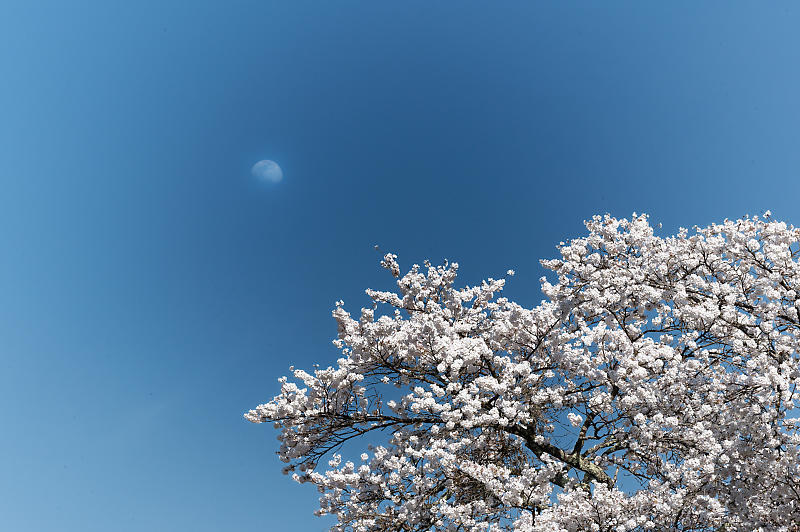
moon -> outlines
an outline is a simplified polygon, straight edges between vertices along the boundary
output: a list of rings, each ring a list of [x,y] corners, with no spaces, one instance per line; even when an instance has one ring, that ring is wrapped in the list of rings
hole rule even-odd
[[[251,170],[253,176],[267,182],[274,183],[280,182],[283,178],[283,174],[282,170],[278,164],[271,160],[261,160],[254,164]]]

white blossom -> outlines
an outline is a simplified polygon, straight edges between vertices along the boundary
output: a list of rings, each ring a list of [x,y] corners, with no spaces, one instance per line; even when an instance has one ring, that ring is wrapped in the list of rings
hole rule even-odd
[[[352,317],[338,301],[333,313],[339,329],[335,344],[343,352],[336,365],[311,372],[292,369],[293,379],[280,378],[280,394],[244,415],[250,422],[271,422],[280,430],[280,457],[295,480],[315,484],[322,494],[318,513],[337,515],[336,531],[439,530],[546,532],[683,530],[792,531],[800,520],[800,422],[797,415],[800,382],[800,262],[800,230],[765,216],[724,222],[667,237],[656,236],[645,215],[624,219],[597,216],[586,222],[587,235],[559,244],[560,258],[542,261],[552,277],[540,280],[545,300],[529,309],[502,297],[505,280],[488,279],[475,286],[455,287],[458,264],[414,266],[403,276],[396,255],[386,254],[381,264],[397,279],[397,291],[366,291],[375,304]],[[358,465],[344,456],[357,446],[368,446]]]

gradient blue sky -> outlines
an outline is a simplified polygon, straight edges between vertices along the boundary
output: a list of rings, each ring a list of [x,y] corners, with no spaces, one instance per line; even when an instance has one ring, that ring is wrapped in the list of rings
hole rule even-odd
[[[648,212],[666,231],[771,210],[775,217],[800,225],[800,5],[793,2],[310,2],[5,2],[0,11],[0,417],[0,520],[5,531],[316,531],[327,523],[312,516],[318,493],[281,476],[273,428],[245,423],[242,412],[273,397],[288,366],[334,362],[332,304],[341,297],[353,311],[365,303],[364,287],[392,288],[373,245],[398,253],[402,264],[447,258],[460,262],[463,283],[518,270],[506,293],[523,304],[538,303],[539,258],[553,256],[556,242],[581,233],[582,220],[596,213]],[[267,158],[280,162],[286,178],[276,185],[256,182],[248,173],[253,162]]]

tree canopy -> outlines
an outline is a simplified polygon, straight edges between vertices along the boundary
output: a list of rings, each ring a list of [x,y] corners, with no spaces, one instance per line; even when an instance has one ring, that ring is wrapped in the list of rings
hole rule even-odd
[[[397,280],[397,291],[366,290],[374,305],[354,317],[338,302],[334,311],[342,356],[333,367],[293,371],[293,379],[282,378],[280,394],[244,415],[251,422],[274,422],[282,443],[279,455],[296,481],[314,483],[322,494],[318,513],[338,516],[334,530],[594,531],[703,530],[791,530],[800,520],[799,346],[800,230],[766,216],[724,222],[667,237],[657,236],[647,217],[634,215],[631,220],[597,216],[586,222],[587,235],[559,245],[560,258],[541,261],[552,277],[542,279],[543,302],[530,309],[501,297],[505,279],[487,279],[478,286],[456,287],[457,263],[415,265],[403,276],[395,255],[387,254],[381,263]],[[341,456],[359,445],[364,452],[352,462]]]

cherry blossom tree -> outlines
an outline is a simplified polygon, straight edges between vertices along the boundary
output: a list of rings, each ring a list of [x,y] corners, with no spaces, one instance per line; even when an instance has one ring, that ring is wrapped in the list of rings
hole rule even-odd
[[[800,523],[800,436],[798,426],[800,327],[800,230],[766,216],[729,221],[667,237],[656,236],[646,216],[634,215],[631,220],[597,216],[586,223],[587,235],[559,245],[559,259],[542,261],[554,284],[542,277],[543,302],[530,309],[501,297],[505,279],[489,279],[477,286],[456,288],[457,264],[414,266],[403,276],[395,255],[387,254],[381,263],[397,280],[397,292],[367,290],[374,304],[353,318],[340,301],[333,312],[342,356],[335,366],[311,371],[293,370],[294,380],[282,378],[280,395],[244,415],[251,422],[272,422],[280,431],[280,455],[296,482],[315,484],[321,493],[319,514],[334,514],[339,522],[331,530],[600,531],[791,531]],[[353,450],[352,461],[342,457]]]

